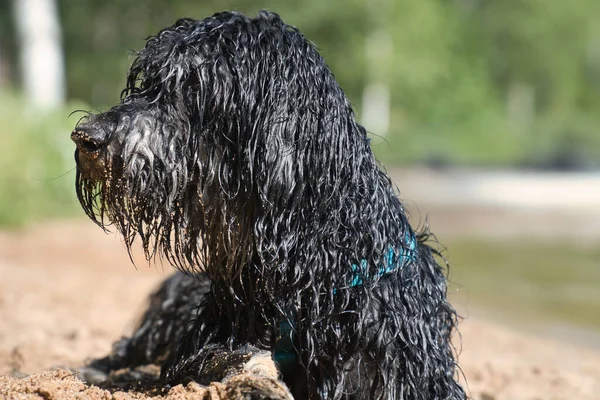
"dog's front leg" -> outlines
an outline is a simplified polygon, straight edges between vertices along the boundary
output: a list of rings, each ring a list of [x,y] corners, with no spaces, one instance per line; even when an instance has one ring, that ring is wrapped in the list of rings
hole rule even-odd
[[[270,352],[259,349],[250,345],[245,345],[232,352],[223,345],[212,344],[204,347],[194,354],[187,354],[183,357],[175,357],[163,367],[163,378],[168,384],[185,383],[191,381],[218,388],[217,392],[221,399],[254,399],[293,400],[291,393],[283,382],[279,379],[279,372],[272,359]]]

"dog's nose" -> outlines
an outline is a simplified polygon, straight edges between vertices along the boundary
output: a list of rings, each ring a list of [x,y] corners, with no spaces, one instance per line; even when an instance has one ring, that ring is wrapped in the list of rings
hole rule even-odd
[[[98,130],[91,129],[84,127],[76,127],[71,134],[71,138],[75,143],[78,149],[83,152],[90,153],[94,153],[100,150],[104,145],[106,141],[105,135],[98,134]]]

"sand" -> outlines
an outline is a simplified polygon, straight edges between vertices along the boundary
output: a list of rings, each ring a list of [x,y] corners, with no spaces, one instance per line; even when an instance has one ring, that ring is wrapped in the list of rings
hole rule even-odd
[[[217,383],[209,391],[193,383],[164,390],[132,384],[105,388],[86,385],[72,371],[91,358],[102,356],[109,352],[112,342],[128,332],[142,312],[147,294],[171,271],[170,266],[148,265],[137,256],[137,270],[131,263],[118,237],[105,234],[87,220],[44,223],[21,231],[0,232],[0,398],[15,399],[74,399],[219,398],[220,389]],[[488,400],[551,399],[600,400],[600,353],[599,349],[578,347],[572,344],[517,331],[494,321],[473,316],[461,322],[462,346],[459,361],[463,374],[461,381],[473,399]]]

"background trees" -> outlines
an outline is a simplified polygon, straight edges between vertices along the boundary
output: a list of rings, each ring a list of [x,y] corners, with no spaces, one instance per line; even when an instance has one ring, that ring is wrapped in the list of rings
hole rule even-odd
[[[103,108],[117,101],[131,57],[131,50],[143,47],[145,37],[183,16],[200,18],[225,9],[235,9],[249,13],[266,8],[280,13],[286,21],[299,27],[320,49],[360,115],[365,103],[364,91],[374,79],[382,76],[389,95],[389,132],[377,132],[379,124],[372,124],[374,148],[385,161],[399,163],[417,162],[437,164],[540,166],[588,168],[600,165],[600,137],[597,133],[600,121],[600,2],[593,0],[551,1],[535,0],[304,0],[300,2],[244,0],[208,0],[192,2],[185,0],[57,0],[62,29],[66,67],[66,91],[68,98],[83,100],[93,108]],[[4,76],[4,87],[20,85],[22,75],[18,67],[18,45],[11,4],[4,0],[0,12],[0,76]]]

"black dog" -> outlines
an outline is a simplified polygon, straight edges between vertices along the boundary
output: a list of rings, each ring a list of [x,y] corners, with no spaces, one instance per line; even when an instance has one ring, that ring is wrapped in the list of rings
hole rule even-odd
[[[112,224],[122,233],[129,248],[138,236],[149,260],[158,254],[187,275],[177,274],[158,291],[136,334],[116,346],[115,353],[103,361],[106,369],[161,362],[164,384],[219,379],[211,365],[216,354],[242,355],[260,350],[270,350],[295,398],[352,399],[465,399],[465,393],[456,381],[457,368],[450,339],[458,318],[446,298],[445,268],[436,262],[426,234],[417,234],[410,226],[391,180],[378,168],[364,128],[357,123],[350,104],[317,50],[296,28],[285,24],[276,14],[262,12],[255,18],[227,12],[199,21],[183,19],[149,39],[130,69],[121,103],[107,112],[85,118],[71,135],[77,146],[77,194],[86,214],[103,227]]]

